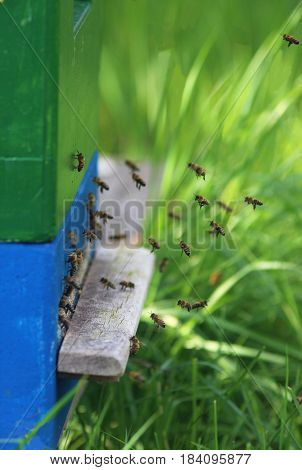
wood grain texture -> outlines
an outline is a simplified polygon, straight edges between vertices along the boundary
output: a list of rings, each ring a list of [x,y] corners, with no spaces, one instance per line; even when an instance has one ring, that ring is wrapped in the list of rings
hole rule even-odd
[[[147,250],[143,248],[136,248],[132,249],[122,246],[112,249],[98,249],[87,277],[83,290],[70,326],[62,344],[58,360],[58,371],[63,374],[82,375],[88,375],[106,379],[116,380],[124,373],[129,355],[130,345],[130,339],[136,332],[147,289],[152,273],[154,261],[154,256]],[[135,290],[124,292],[120,290],[119,281],[128,280],[135,283]],[[112,281],[117,289],[108,291],[99,280],[103,276]]]

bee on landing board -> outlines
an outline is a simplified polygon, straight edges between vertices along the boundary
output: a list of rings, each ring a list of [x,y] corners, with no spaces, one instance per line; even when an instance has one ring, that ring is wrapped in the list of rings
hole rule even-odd
[[[177,305],[179,305],[181,308],[186,309],[187,309],[188,312],[191,311],[192,307],[190,303],[184,300],[180,300],[182,299],[178,300]]]
[[[196,200],[200,207],[201,208],[210,204],[208,200],[206,200],[203,196],[199,195],[196,195],[195,198],[195,202]]]
[[[140,169],[136,164],[129,160],[125,160],[125,164],[132,170],[130,171],[136,172],[140,171]]]
[[[78,249],[75,252],[77,256],[77,260],[79,266],[80,265],[83,263],[84,259],[84,255],[82,250]]]
[[[114,284],[107,279],[108,278],[102,277],[100,280],[100,281],[104,286],[107,290],[110,289],[115,289],[115,288]]]
[[[137,337],[138,336],[134,336],[130,338],[130,355],[136,355],[139,351],[140,350],[142,345],[140,341]]]
[[[88,194],[88,199],[87,208],[89,211],[92,210],[94,205],[96,201],[96,199],[93,193],[91,192],[89,193]]]
[[[78,292],[80,294],[82,290],[80,286],[75,282],[73,276],[65,276],[64,279],[67,285],[66,294],[67,296],[70,295],[71,291],[74,289],[76,289]]]
[[[62,308],[65,312],[69,312],[68,311],[72,314],[74,313],[74,309],[71,305],[69,299],[66,295],[63,295],[61,298],[59,305],[59,308]]]
[[[191,251],[189,245],[187,245],[184,241],[180,241],[179,244],[179,246],[181,249],[183,251],[181,252],[186,254],[186,256],[190,257],[191,253]]]
[[[135,181],[136,185],[136,187],[140,190],[141,187],[145,187],[146,185],[145,181],[143,180],[139,174],[134,172],[132,175],[132,179]]]
[[[143,385],[146,379],[136,371],[129,371],[128,374],[129,378],[130,378],[136,382],[142,385]]]
[[[70,231],[67,236],[68,240],[69,239],[71,247],[74,248],[76,248],[77,244],[77,234],[75,232],[71,231]]]
[[[104,224],[106,224],[108,220],[114,219],[112,218],[114,217],[104,211],[97,211],[96,210],[95,215],[98,217],[102,220]]]
[[[83,233],[84,237],[91,243],[95,241],[98,238],[96,234],[91,230],[85,230]]]
[[[222,226],[221,226],[216,222],[211,220],[210,225],[212,228],[213,229],[209,232],[210,234],[218,236],[219,234],[223,236],[225,236],[225,232]]]
[[[85,158],[83,154],[80,152],[78,150],[74,156],[74,159],[77,159],[78,162],[77,167],[77,171],[80,172],[84,168],[85,164]]]
[[[161,260],[159,267],[160,274],[164,272],[169,261],[169,258],[165,257]]]
[[[217,201],[217,203],[219,206],[221,208],[227,212],[228,213],[232,212],[232,208],[228,206],[228,205],[221,201]]]
[[[206,171],[203,167],[195,163],[188,163],[188,168],[193,171],[194,171],[197,177],[201,177],[202,176],[205,181]]]
[[[119,283],[121,286],[121,290],[125,290],[124,291],[128,288],[130,289],[134,289],[135,288],[135,284],[133,282],[129,281],[122,281]]]
[[[110,189],[108,185],[105,181],[98,177],[94,177],[92,181],[99,187],[101,193],[103,193],[104,190],[108,190],[107,191]]]
[[[250,204],[252,205],[254,210],[256,209],[256,206],[262,206],[263,204],[264,203],[259,200],[256,200],[258,199],[252,197],[246,196],[244,200],[244,202],[246,202],[249,206]]]
[[[198,301],[192,304],[192,309],[194,309],[205,308],[208,304],[207,300],[202,300]]]
[[[166,324],[165,323],[157,314],[153,313],[152,312],[150,316],[157,328],[161,327],[164,328],[165,328]]]
[[[299,45],[299,40],[294,37],[291,35],[287,34],[283,34],[282,38],[283,38],[284,41],[288,42],[288,46],[289,48],[291,44],[298,45]]]
[[[71,276],[78,270],[79,266],[78,258],[77,253],[75,250],[68,255],[68,261],[70,262],[71,266]]]
[[[152,238],[148,238],[148,241],[152,248],[151,252],[152,254],[155,250],[159,250],[160,249],[160,245],[156,240]]]

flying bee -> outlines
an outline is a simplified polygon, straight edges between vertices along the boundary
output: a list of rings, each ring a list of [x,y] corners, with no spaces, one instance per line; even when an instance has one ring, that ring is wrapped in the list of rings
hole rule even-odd
[[[188,163],[188,168],[193,171],[194,171],[197,177],[201,177],[202,176],[205,181],[206,170],[199,165],[195,163]]]
[[[138,168],[136,164],[129,160],[125,160],[125,164],[134,172],[136,172],[140,171],[140,169],[139,166]]]
[[[157,314],[153,313],[152,312],[150,316],[157,328],[161,327],[164,328],[165,328],[166,324],[165,323]]]
[[[296,399],[299,405],[302,405],[302,395],[298,395],[297,394]]]
[[[106,224],[108,220],[109,218],[109,220],[113,219],[113,216],[112,216],[104,211],[97,211],[96,210],[95,215],[104,221],[102,222],[105,224]]]
[[[223,236],[225,236],[225,232],[223,228],[217,223],[214,221],[211,221],[210,224],[211,228],[212,226],[212,231],[211,229],[210,234],[218,236],[219,234]]]
[[[94,205],[96,201],[96,199],[93,193],[91,192],[89,192],[88,195],[88,199],[87,208],[89,211],[92,210]]]
[[[171,219],[177,220],[175,221],[179,221],[181,220],[181,216],[172,211],[170,211],[169,210],[168,215]]]
[[[142,385],[143,385],[146,379],[136,371],[129,371],[128,374],[129,378],[130,378],[136,382]]]
[[[290,35],[286,34],[282,34],[284,35],[282,36],[283,40],[287,41],[288,42],[288,46],[289,48],[291,44],[298,45],[299,45],[299,40]]]
[[[246,202],[249,206],[250,204],[252,205],[254,210],[256,209],[256,206],[261,206],[263,205],[263,201],[262,203],[261,201],[256,199],[256,198],[246,196],[244,200],[244,202]]]
[[[196,200],[200,207],[201,208],[210,204],[208,200],[206,200],[203,196],[199,195],[196,195],[195,198],[195,202]]]
[[[96,234],[91,230],[85,230],[83,233],[85,237],[91,243],[93,242],[98,238]]]
[[[179,305],[181,308],[186,309],[189,311],[191,311],[192,307],[190,303],[184,300],[180,300],[182,299],[178,300],[177,305]]]
[[[135,284],[133,282],[129,281],[122,281],[119,283],[121,286],[121,290],[126,290],[127,288],[132,289],[136,288],[135,287]]]
[[[112,240],[116,240],[116,241],[125,239],[127,238],[127,234],[123,233],[125,234],[116,234],[109,236],[109,239]]]
[[[155,250],[159,250],[160,249],[160,245],[156,240],[152,238],[148,238],[148,241],[152,248],[151,252],[152,254]]]
[[[192,304],[192,309],[194,309],[205,308],[208,304],[207,300],[200,300],[202,301],[198,301]]]
[[[77,168],[78,172],[82,171],[85,165],[85,158],[83,154],[78,151],[77,151],[75,155],[74,154],[74,159],[77,159],[78,161]]]
[[[142,345],[140,341],[137,337],[138,336],[132,336],[130,339],[130,355],[136,355],[139,351],[140,350]]]
[[[108,278],[102,277],[100,280],[100,281],[108,291],[109,287],[111,289],[115,289],[115,288],[114,284],[107,279]]]
[[[134,172],[132,175],[132,179],[135,181],[136,185],[136,186],[140,191],[140,189],[143,185],[144,188],[146,185],[145,181],[142,179],[140,175]]]
[[[110,189],[108,185],[105,181],[98,177],[94,177],[92,181],[99,187],[101,193],[103,193],[104,190],[108,190]]]
[[[76,248],[77,244],[77,234],[75,232],[71,231],[70,231],[67,236],[68,240],[69,239],[71,247],[74,248]]]
[[[180,241],[179,244],[179,246],[181,249],[183,251],[181,252],[186,254],[186,256],[190,257],[191,253],[191,251],[189,245],[187,245],[184,241]]]
[[[160,274],[164,272],[169,261],[169,258],[165,257],[161,260],[159,267]]]
[[[223,202],[221,201],[217,201],[217,204],[228,213],[232,212],[232,208]]]

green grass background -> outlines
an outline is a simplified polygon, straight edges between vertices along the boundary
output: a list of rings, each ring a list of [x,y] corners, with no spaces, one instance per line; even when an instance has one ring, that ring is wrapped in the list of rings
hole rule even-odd
[[[302,389],[301,248],[302,239],[301,190],[302,125],[301,112],[302,76],[302,46],[287,46],[280,36],[288,32],[302,39],[302,5],[295,0],[185,0],[103,0],[103,46],[100,80],[102,99],[101,122],[103,152],[138,159],[146,158],[165,165],[160,197],[165,200],[180,199],[190,204],[197,190],[210,200],[221,199],[235,207],[231,216],[212,208],[199,211],[193,204],[180,226],[167,226],[165,211],[158,209],[146,225],[146,236],[156,236],[164,245],[158,257],[169,256],[170,262],[166,274],[154,274],[138,335],[145,345],[137,357],[129,362],[128,370],[136,370],[146,378],[145,385],[139,385],[126,376],[114,384],[89,384],[61,441],[60,448],[77,449],[301,449],[302,411],[294,397]],[[227,229],[226,240],[216,247],[203,235],[213,214]],[[208,311],[187,312],[176,307],[177,298],[209,298]],[[205,184],[185,169],[188,161],[196,161],[208,170]],[[190,260],[171,249],[183,234],[194,252]],[[166,331],[155,331],[149,319],[150,310],[159,313],[167,323]],[[244,195],[252,195],[264,201],[264,206],[254,211],[242,203]],[[212,272],[222,272],[222,279],[216,285],[210,285],[209,278]]]

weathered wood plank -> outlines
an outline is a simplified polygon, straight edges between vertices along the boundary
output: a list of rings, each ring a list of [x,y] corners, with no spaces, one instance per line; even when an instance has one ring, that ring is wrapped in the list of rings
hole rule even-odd
[[[144,248],[135,248],[131,249],[121,246],[113,249],[98,249],[87,276],[80,299],[68,330],[61,347],[58,360],[58,372],[66,374],[95,376],[101,378],[115,380],[124,373],[130,351],[130,338],[135,335],[148,286],[152,273],[154,261],[154,255]],[[135,282],[135,288],[131,291],[122,292],[118,283],[123,280]],[[107,290],[99,280],[103,276],[112,281],[116,288]]]

